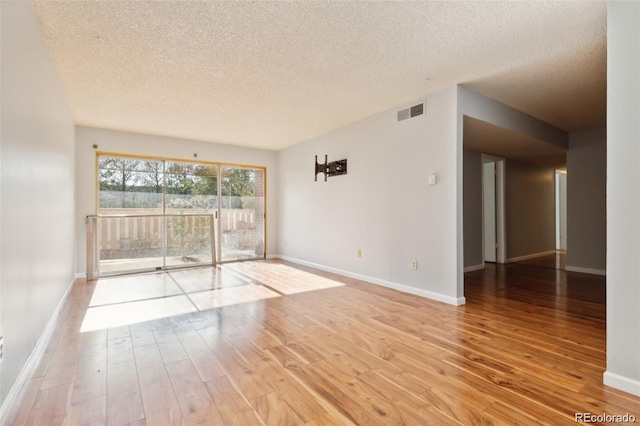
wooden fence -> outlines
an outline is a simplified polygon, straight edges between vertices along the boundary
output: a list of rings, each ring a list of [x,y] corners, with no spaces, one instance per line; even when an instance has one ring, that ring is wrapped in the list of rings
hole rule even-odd
[[[118,250],[153,249],[163,246],[163,226],[166,226],[167,245],[171,246],[183,243],[184,239],[188,238],[192,241],[197,241],[209,238],[210,232],[209,216],[215,211],[202,209],[167,209],[166,214],[175,214],[204,215],[202,216],[187,216],[183,217],[171,216],[167,217],[165,225],[164,216],[150,216],[107,218],[99,220],[97,230],[100,240],[100,250]],[[255,209],[222,209],[220,220],[221,228],[223,235],[236,233],[233,231],[247,231],[255,229]],[[158,211],[138,209],[101,209],[100,215],[160,215]]]

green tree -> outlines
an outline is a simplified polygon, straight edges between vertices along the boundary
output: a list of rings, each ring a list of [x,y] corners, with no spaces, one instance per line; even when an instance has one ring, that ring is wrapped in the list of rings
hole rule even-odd
[[[222,195],[227,197],[227,205],[223,207],[229,208],[253,208],[252,201],[255,194],[255,171],[251,169],[235,168],[229,168],[224,171],[222,177]]]
[[[192,194],[196,183],[195,174],[195,165],[186,163],[167,162],[165,178],[166,187],[165,188],[167,194],[178,194],[187,195]]]
[[[162,161],[153,161],[144,161],[141,168],[142,174],[141,184],[145,187],[146,191],[157,194],[162,194],[164,186],[164,165]]]
[[[201,195],[213,196],[217,195],[217,172],[218,166],[200,165],[202,166],[197,166],[194,172],[197,178],[195,184],[194,193]]]
[[[118,200],[112,200],[118,207],[123,208],[130,207],[128,197],[126,197],[126,192],[133,192],[137,190],[137,186],[140,181],[140,170],[142,161],[136,160],[113,157],[99,157],[99,183],[100,191],[106,191],[119,192]],[[101,207],[116,207],[102,205],[101,199]]]

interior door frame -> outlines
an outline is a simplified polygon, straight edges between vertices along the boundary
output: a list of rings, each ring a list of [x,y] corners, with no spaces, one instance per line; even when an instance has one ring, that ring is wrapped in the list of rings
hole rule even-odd
[[[567,186],[567,174],[566,170],[555,170],[555,205],[556,235],[556,249],[566,251],[567,245],[567,194],[566,190]]]
[[[495,197],[496,201],[495,215],[496,219],[496,262],[502,264],[506,263],[506,226],[505,203],[505,158],[483,153],[482,154],[482,171],[483,189],[482,204],[483,202],[482,217],[483,222],[482,231],[482,250],[483,266],[485,262],[485,248],[484,244],[485,240],[484,193],[484,163],[491,162],[495,163],[496,181]]]

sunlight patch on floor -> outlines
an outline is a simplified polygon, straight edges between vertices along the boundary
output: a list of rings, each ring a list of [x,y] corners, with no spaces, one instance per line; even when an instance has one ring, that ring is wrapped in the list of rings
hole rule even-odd
[[[95,288],[80,331],[91,331],[132,324],[194,312],[228,306],[261,301],[282,296],[338,287],[346,284],[331,279],[315,275],[286,265],[260,261],[235,263],[217,267],[207,267],[157,273],[131,275],[99,279],[95,284]]]
[[[221,268],[206,267],[202,268],[193,268],[167,272],[179,285],[183,290],[187,293],[239,286],[248,284],[247,279],[242,279],[234,274],[229,272],[226,268]]]
[[[343,283],[320,277],[315,277],[310,274],[302,280],[297,282],[279,281],[270,281],[268,285],[281,293],[288,295],[331,288],[343,286]]]
[[[203,310],[210,309],[237,304],[267,299],[281,296],[277,293],[262,286],[250,284],[245,286],[226,288],[190,294],[190,297],[199,310]]]
[[[81,327],[80,331],[85,332],[126,325],[148,321],[197,311],[197,309],[189,300],[185,295],[156,299],[92,307],[88,309]]]
[[[262,262],[248,262],[234,264],[233,269],[244,274],[250,278],[259,277],[259,282],[283,294],[288,295],[343,286],[346,284],[331,279],[320,276],[292,267],[282,264],[277,264]]]
[[[107,278],[103,278],[98,280],[89,306],[99,306],[125,302],[151,299],[184,294],[178,286],[167,273],[155,273]]]

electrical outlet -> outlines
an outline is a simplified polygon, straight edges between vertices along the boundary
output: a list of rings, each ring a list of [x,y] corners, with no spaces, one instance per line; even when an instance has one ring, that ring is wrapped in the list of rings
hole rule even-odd
[[[417,270],[417,260],[412,260],[410,265],[412,270]]]
[[[357,257],[361,257],[362,255],[361,249],[357,249]]]

